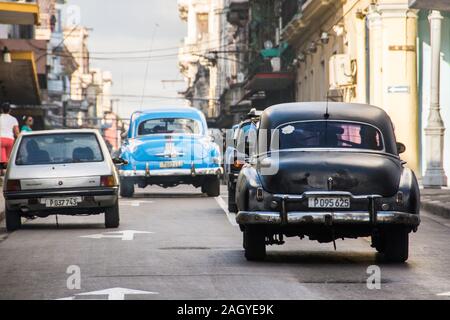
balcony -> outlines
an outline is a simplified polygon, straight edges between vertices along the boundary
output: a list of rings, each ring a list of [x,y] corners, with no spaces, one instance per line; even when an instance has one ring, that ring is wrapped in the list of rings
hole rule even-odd
[[[325,14],[330,12],[334,12],[331,7],[340,5],[342,1],[330,0],[307,0],[302,2],[297,11],[294,15],[291,13],[285,11],[283,14],[287,20],[291,17],[290,21],[286,21],[284,21],[285,25],[282,31],[282,38],[290,43],[294,42],[300,35],[304,33],[305,29],[309,27],[312,22]]]
[[[227,16],[227,20],[230,24],[244,27],[247,22],[249,18],[249,0],[231,0],[229,6]]]
[[[445,11],[450,11],[450,1],[434,0],[409,0],[409,6],[414,9],[438,10]]]
[[[39,5],[35,2],[28,2],[6,1],[0,1],[0,24],[15,25],[39,25]]]
[[[287,89],[292,85],[295,78],[295,74],[290,67],[294,56],[291,48],[286,43],[282,43],[280,47],[269,49],[264,49],[260,51],[260,53],[249,66],[249,77],[245,87],[249,92],[266,91],[277,91]]]

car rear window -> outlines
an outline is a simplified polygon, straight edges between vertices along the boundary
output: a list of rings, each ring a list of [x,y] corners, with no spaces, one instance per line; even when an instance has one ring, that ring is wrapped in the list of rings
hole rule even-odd
[[[178,118],[162,118],[160,119],[152,119],[144,121],[139,124],[138,131],[139,136],[159,134],[189,134],[194,135],[201,134],[201,130],[202,128],[200,122],[192,119]]]
[[[24,136],[21,141],[16,158],[16,165],[29,165],[62,164],[79,163],[100,162],[104,160],[102,152],[97,138],[95,134],[85,133],[70,133],[66,134],[56,134],[38,135]]]
[[[280,149],[305,148],[337,148],[360,149],[365,149],[369,150],[382,151],[384,148],[382,136],[378,129],[368,124],[339,121],[327,121],[298,122],[282,125],[279,132],[280,142]]]

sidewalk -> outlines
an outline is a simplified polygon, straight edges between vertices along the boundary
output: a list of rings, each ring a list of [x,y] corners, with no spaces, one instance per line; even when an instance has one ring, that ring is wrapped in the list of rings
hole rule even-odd
[[[421,189],[421,203],[422,209],[432,214],[438,215],[445,218],[450,218],[450,191],[449,187],[444,189]]]

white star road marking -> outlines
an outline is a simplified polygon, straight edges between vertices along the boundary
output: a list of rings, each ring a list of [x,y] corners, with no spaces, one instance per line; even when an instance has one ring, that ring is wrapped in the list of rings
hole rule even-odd
[[[123,231],[116,231],[97,234],[83,236],[79,236],[82,238],[97,239],[120,239],[123,241],[130,241],[134,240],[135,233],[136,234],[151,234],[154,232],[142,231],[129,230],[125,230]]]
[[[56,300],[74,300],[78,297],[93,296],[107,296],[107,300],[124,300],[126,295],[156,295],[160,293],[154,292],[144,291],[117,287],[103,290],[88,292],[76,294],[75,296],[58,299]]]

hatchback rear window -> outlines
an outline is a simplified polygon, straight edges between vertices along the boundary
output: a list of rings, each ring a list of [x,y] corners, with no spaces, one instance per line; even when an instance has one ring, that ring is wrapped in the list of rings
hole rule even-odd
[[[305,148],[337,148],[360,149],[365,149],[379,151],[384,149],[382,136],[379,130],[372,126],[367,124],[349,122],[333,121],[312,121],[310,122],[302,122],[292,123],[281,126],[279,134],[280,138],[280,149]]]
[[[83,133],[77,134],[71,133],[69,134],[59,134],[41,135],[23,136],[16,158],[16,165],[33,165],[83,163],[94,162],[100,162],[104,160],[102,152],[99,143],[95,134]]]

